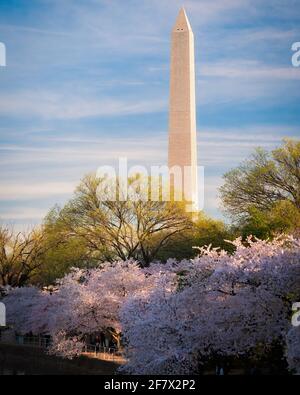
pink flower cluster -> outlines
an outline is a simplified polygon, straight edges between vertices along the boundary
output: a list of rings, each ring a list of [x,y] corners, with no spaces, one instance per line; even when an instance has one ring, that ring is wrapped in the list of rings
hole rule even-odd
[[[193,260],[176,261],[171,259],[165,264],[154,263],[144,270],[134,261],[108,263],[97,269],[89,270],[75,269],[57,284],[57,290],[51,294],[32,287],[11,290],[5,300],[8,313],[8,320],[19,333],[49,333],[53,338],[52,352],[69,358],[80,354],[85,335],[110,328],[123,335],[123,341],[128,362],[124,368],[126,372],[138,374],[175,374],[196,372],[199,365],[215,355],[244,357],[257,352],[266,354],[274,342],[281,344],[291,371],[300,372],[300,329],[291,325],[292,304],[300,300],[300,241],[291,237],[280,237],[271,242],[249,239],[244,244],[241,239],[233,241],[237,251],[232,255],[209,247],[199,249],[199,256]]]

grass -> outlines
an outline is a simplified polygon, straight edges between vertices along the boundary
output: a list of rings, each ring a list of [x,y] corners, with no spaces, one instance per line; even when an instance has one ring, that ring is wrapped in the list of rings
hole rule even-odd
[[[34,347],[14,345],[8,345],[0,344],[0,375],[7,374],[43,375],[113,375],[122,362],[97,359],[86,356],[82,356],[72,360],[68,360],[53,356],[48,355],[40,349]]]

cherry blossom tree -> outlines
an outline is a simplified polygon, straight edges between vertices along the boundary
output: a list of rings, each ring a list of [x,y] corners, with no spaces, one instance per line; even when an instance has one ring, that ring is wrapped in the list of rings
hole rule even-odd
[[[120,342],[121,326],[119,315],[120,308],[129,294],[134,294],[143,290],[150,281],[134,261],[107,263],[102,268],[90,270],[76,269],[59,281],[55,291],[51,293],[43,291],[33,287],[27,287],[12,290],[5,299],[8,310],[8,322],[12,324],[15,330],[21,334],[31,333],[36,334],[51,334],[53,341],[52,352],[69,357],[78,355],[78,350],[83,348],[85,336],[101,331],[110,331],[117,341]]]
[[[292,239],[278,239],[271,243],[257,240],[253,241],[249,238],[246,247],[239,238],[234,243],[237,251],[232,255],[209,249],[200,249],[200,256],[192,261],[169,262],[166,269],[174,276],[166,274],[157,287],[153,289],[150,297],[132,296],[126,301],[122,310],[123,331],[128,343],[127,352],[129,363],[125,368],[126,372],[138,374],[171,374],[196,373],[204,362],[216,357],[233,357],[248,358],[254,355],[268,353],[275,343],[280,343],[284,349],[286,336],[291,326],[291,298],[300,298],[300,253],[299,242]],[[297,336],[290,334],[290,341],[293,351],[296,347]],[[290,363],[294,364],[297,358],[290,352]]]
[[[42,333],[44,328],[45,320],[48,320],[48,316],[45,314],[36,315],[35,311],[36,311],[38,307],[44,304],[44,299],[48,299],[48,295],[35,287],[25,287],[10,289],[7,295],[3,300],[6,306],[7,316],[7,321],[17,333],[24,334],[32,332]]]
[[[50,334],[53,340],[51,353],[69,358],[79,355],[83,349],[86,335],[109,330],[119,342],[122,332],[123,342],[129,362],[123,368],[123,372],[138,374],[170,374],[197,373],[208,361],[220,358],[251,358],[269,354],[276,343],[284,352],[291,371],[299,372],[300,339],[299,330],[291,325],[292,305],[295,301],[300,301],[300,241],[290,237],[280,237],[271,242],[250,239],[243,243],[241,239],[234,240],[235,253],[231,254],[208,247],[199,249],[199,256],[192,260],[169,260],[166,264],[154,263],[143,269],[135,261],[122,261],[104,264],[101,268],[88,270],[75,269],[56,284],[55,290],[51,293],[31,287],[10,290],[4,300],[7,306],[8,321],[20,333]]]

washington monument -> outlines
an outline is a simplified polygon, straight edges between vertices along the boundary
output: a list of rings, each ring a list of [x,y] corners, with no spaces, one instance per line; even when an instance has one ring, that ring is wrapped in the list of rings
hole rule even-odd
[[[172,31],[170,80],[170,99],[169,122],[169,141],[168,164],[171,174],[173,167],[181,170],[181,182],[184,187],[184,199],[192,203],[192,207],[188,210],[195,211],[198,205],[197,168],[197,148],[196,125],[195,83],[194,37],[190,24],[183,7],[179,13],[174,27]],[[176,190],[175,181],[175,177],[172,177],[171,182]]]

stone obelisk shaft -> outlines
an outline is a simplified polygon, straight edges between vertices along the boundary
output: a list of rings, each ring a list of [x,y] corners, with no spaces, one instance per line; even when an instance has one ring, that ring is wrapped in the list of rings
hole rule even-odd
[[[168,163],[169,167],[178,166],[181,168],[185,185],[185,199],[193,202],[194,207],[197,207],[197,154],[196,121],[195,84],[194,36],[184,9],[181,9],[172,32],[170,91],[169,133],[169,154]],[[183,170],[187,167],[187,171]]]

